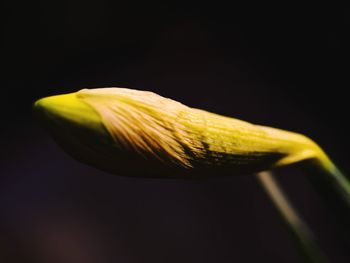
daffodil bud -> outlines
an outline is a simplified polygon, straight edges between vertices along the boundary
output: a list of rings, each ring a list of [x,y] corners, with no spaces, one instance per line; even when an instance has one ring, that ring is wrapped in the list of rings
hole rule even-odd
[[[79,160],[103,170],[122,175],[153,177],[164,177],[175,176],[184,177],[223,174],[234,174],[240,172],[256,172],[290,164],[308,159],[313,159],[325,166],[332,166],[331,162],[318,145],[308,138],[299,134],[281,130],[252,124],[243,121],[188,107],[178,102],[163,97],[151,92],[120,88],[102,88],[98,89],[84,89],[74,93],[49,97],[38,100],[35,104],[35,108],[48,129],[57,141],[66,151]]]

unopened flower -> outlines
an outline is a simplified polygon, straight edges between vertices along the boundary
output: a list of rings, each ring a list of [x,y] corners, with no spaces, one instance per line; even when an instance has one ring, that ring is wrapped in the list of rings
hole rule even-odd
[[[256,125],[243,121],[188,107],[178,102],[158,95],[152,92],[120,88],[101,88],[97,89],[84,89],[74,93],[49,97],[38,100],[35,104],[35,108],[46,126],[60,145],[69,153],[77,159],[101,169],[117,174],[135,176],[156,177],[181,176],[202,176],[210,174],[233,174],[239,172],[256,172],[294,163],[307,159],[314,160],[323,166],[332,166],[331,162],[318,145],[308,138],[300,134],[263,126]]]

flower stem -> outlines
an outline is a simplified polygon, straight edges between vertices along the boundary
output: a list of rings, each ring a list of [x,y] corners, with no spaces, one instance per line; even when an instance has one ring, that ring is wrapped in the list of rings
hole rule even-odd
[[[295,209],[291,204],[286,196],[283,192],[277,181],[274,178],[271,172],[264,171],[257,174],[257,177],[270,199],[279,213],[281,218],[287,227],[295,243],[299,250],[304,256],[305,261],[311,263],[325,263],[329,261],[326,258],[315,242],[315,241],[308,227],[304,222]]]

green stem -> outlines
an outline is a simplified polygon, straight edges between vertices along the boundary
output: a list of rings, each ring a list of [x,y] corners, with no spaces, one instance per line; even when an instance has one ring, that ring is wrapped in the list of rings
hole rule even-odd
[[[272,202],[278,211],[281,218],[288,228],[295,243],[300,251],[304,256],[305,261],[311,263],[324,263],[328,262],[324,255],[315,242],[309,229],[297,212],[291,204],[279,185],[273,177],[272,172],[261,172],[257,174],[257,177]]]
[[[333,173],[331,173],[334,179],[334,184],[338,187],[339,191],[348,207],[350,210],[350,183],[347,177],[335,166],[332,172]]]
[[[327,169],[317,163],[310,162],[312,163],[305,163],[304,168],[306,171],[306,176],[312,185],[319,194],[322,199],[337,221],[342,227],[342,232],[344,232],[346,239],[350,231],[350,183],[348,178],[334,165]]]

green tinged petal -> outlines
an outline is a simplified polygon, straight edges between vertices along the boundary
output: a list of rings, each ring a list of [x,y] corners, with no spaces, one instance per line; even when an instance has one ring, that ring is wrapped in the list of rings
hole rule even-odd
[[[69,94],[52,96],[40,99],[34,103],[34,109],[43,117],[48,121],[70,123],[76,125],[87,126],[100,132],[101,124],[101,118],[97,112],[90,106],[80,99],[78,98],[77,93],[71,93]]]

